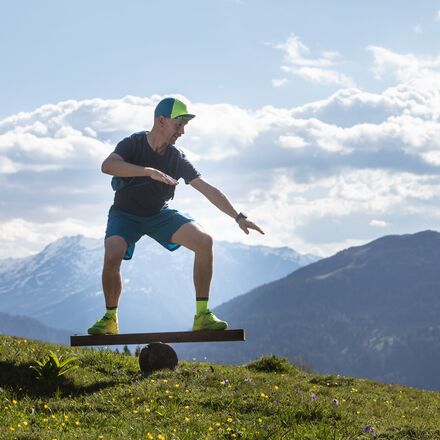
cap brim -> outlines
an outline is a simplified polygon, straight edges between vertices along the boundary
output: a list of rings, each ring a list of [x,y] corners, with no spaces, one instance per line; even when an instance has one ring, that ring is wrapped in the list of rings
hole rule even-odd
[[[194,118],[196,116],[192,114],[182,114],[184,115],[179,115],[173,118],[174,119],[179,119],[188,121]]]

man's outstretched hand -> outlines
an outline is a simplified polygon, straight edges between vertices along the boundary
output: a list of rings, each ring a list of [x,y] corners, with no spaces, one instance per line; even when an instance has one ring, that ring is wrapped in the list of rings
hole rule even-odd
[[[243,218],[238,221],[238,223],[240,228],[247,234],[249,234],[249,229],[252,229],[257,231],[264,235],[264,233],[256,224],[249,220],[245,218]]]

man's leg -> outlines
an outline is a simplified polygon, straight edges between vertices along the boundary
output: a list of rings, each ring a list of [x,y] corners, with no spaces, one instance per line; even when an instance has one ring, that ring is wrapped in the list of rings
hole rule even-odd
[[[172,236],[171,242],[182,245],[195,252],[193,275],[196,295],[196,298],[209,298],[209,294],[213,271],[213,241],[210,235],[205,232],[197,225],[193,222],[188,222],[181,226]]]
[[[118,319],[117,308],[122,287],[120,267],[123,257],[127,249],[127,244],[124,238],[117,236],[111,236],[105,240],[105,248],[104,263],[102,275],[102,284],[105,298],[106,308],[106,312],[104,316],[95,323],[92,327],[88,329],[88,333],[93,335],[114,334],[118,334]]]
[[[227,323],[217,318],[207,307],[213,270],[213,241],[210,235],[205,232],[197,225],[192,221],[181,226],[173,235],[171,241],[174,243],[180,244],[195,252],[194,269],[194,282],[196,294],[196,314],[194,319],[193,330],[223,330],[227,328]]]
[[[122,288],[122,283],[120,271],[120,266],[127,248],[127,244],[124,238],[119,236],[110,236],[105,241],[105,249],[104,262],[102,276],[102,283],[105,299],[106,306],[108,309],[117,307]]]

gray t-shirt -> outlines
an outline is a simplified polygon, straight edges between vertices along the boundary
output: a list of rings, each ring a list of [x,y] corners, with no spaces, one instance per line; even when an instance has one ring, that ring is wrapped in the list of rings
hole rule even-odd
[[[146,131],[135,133],[119,142],[114,151],[126,161],[133,164],[157,169],[169,175],[178,181],[182,177],[187,185],[194,179],[201,175],[189,161],[181,150],[172,145],[168,146],[164,155],[157,154],[148,144]],[[166,202],[174,197],[175,187],[154,180],[149,177],[117,178],[123,185],[115,193],[114,202],[110,210],[118,210],[144,217],[157,214],[161,209],[167,206]]]

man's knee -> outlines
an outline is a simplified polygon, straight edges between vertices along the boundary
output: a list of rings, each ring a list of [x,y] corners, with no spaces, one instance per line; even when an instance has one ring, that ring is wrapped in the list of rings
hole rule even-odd
[[[196,247],[196,251],[207,252],[211,252],[213,248],[213,239],[210,235],[205,232],[201,232],[199,236],[197,238]]]
[[[211,236],[207,233],[198,225],[192,222],[189,222],[180,227],[172,237],[171,241],[178,244],[182,245],[195,252],[205,252],[212,251],[213,245],[213,240]]]
[[[124,238],[117,236],[113,236],[105,239],[105,246],[104,265],[108,267],[119,267],[121,263],[126,251],[128,246]]]

